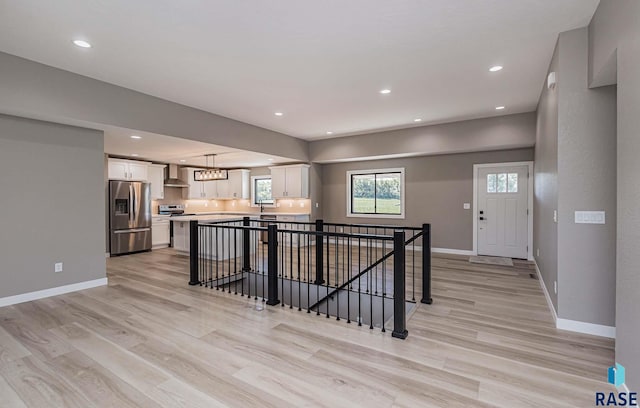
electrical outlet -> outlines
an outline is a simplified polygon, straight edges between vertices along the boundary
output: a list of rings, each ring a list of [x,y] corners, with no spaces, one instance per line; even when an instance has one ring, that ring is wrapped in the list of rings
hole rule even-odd
[[[539,257],[540,255],[540,249],[538,248],[536,252],[536,256]]]
[[[554,294],[555,294],[559,293],[557,291],[557,281],[554,281]]]
[[[59,263],[55,263],[54,267],[54,271],[55,273],[59,273],[63,271],[63,263],[61,262],[57,262]]]
[[[553,220],[556,224],[558,221],[558,217],[557,210],[554,210],[553,215]]]
[[[463,203],[463,209],[468,210],[471,208],[471,204],[469,203]]]
[[[319,208],[319,204],[317,201],[315,204],[316,209],[317,208]]]

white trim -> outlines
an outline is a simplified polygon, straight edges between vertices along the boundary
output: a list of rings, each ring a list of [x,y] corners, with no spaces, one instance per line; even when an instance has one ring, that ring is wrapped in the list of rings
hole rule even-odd
[[[557,325],[557,321],[558,319],[556,311],[549,293],[547,289],[540,270],[538,266],[537,262],[534,258],[534,263],[539,282],[546,299],[553,318],[555,324]]]
[[[372,169],[362,170],[350,170],[346,172],[346,195],[347,199],[346,208],[346,217],[381,219],[405,219],[405,167],[399,168]],[[367,214],[351,213],[351,176],[355,174],[357,175],[379,173],[392,173],[394,172],[399,172],[401,176],[400,195],[401,195],[400,210],[401,210],[400,214]]]
[[[616,331],[615,327],[583,322],[572,320],[558,318],[555,326],[559,329],[593,335],[615,339],[616,335]]]
[[[623,392],[624,392],[628,394],[630,393],[630,392],[626,384],[627,383],[623,383],[619,388],[621,388]]]
[[[533,261],[533,204],[533,182],[532,178],[534,174],[533,169],[534,161],[523,161],[521,162],[489,163],[473,164],[473,201],[472,205],[473,219],[473,255],[477,255],[478,218],[476,213],[476,209],[478,206],[478,172],[480,168],[496,167],[527,166],[529,175],[528,180],[528,237],[528,260]]]
[[[536,260],[534,258],[534,264],[540,285],[543,291],[554,320],[556,328],[558,329],[593,335],[615,339],[615,335],[616,331],[615,327],[601,325],[560,318],[559,318],[553,305],[551,298],[547,289]]]
[[[27,293],[0,298],[0,307],[3,307],[45,298],[64,294],[106,285],[108,284],[108,278],[103,278],[87,281],[61,286]]]
[[[448,254],[459,255],[467,255],[471,256],[475,255],[475,252],[470,250],[451,249],[447,248],[433,248],[432,246],[432,253]]]

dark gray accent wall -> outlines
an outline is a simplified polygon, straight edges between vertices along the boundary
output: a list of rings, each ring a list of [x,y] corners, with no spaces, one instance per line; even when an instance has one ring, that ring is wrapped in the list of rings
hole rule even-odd
[[[88,127],[105,125],[150,132],[290,158],[303,161],[308,160],[308,143],[300,139],[151,96],[142,93],[0,52],[0,112],[15,115]]]
[[[105,278],[105,218],[103,132],[8,116],[0,114],[0,187],[2,191],[0,198],[2,232],[0,236],[0,258],[3,262],[0,277],[0,298],[101,278]],[[55,262],[63,262],[64,270],[60,273],[54,273]]]
[[[309,148],[311,161],[325,163],[342,161],[369,160],[392,156],[403,157],[499,150],[531,147],[535,144],[536,124],[536,114],[532,112],[526,113],[432,125],[353,136],[311,141]]]
[[[432,223],[432,246],[438,248],[472,250],[473,242],[473,210],[463,210],[463,203],[473,203],[473,164],[527,161],[533,160],[533,148],[510,150],[430,156],[341,163],[324,164],[322,172],[323,190],[323,218],[327,221],[335,222],[419,226],[425,223]],[[353,218],[347,217],[347,197],[346,172],[352,170],[379,169],[405,167],[405,219]]]
[[[616,360],[627,368],[627,387],[634,392],[640,389],[640,348],[637,343],[640,336],[639,318],[640,314],[640,184],[637,179],[640,172],[640,139],[639,135],[640,123],[640,33],[640,0],[601,0],[589,27],[590,49],[589,69],[592,86],[598,85],[600,72],[606,67],[611,55],[615,55],[617,90],[617,220],[616,323]]]
[[[534,174],[534,215],[533,254],[556,312],[558,308],[558,297],[554,290],[555,282],[557,282],[558,269],[558,237],[557,224],[554,220],[554,211],[558,209],[558,94],[557,89],[548,89],[545,81],[537,109],[537,117]],[[558,72],[558,48],[557,44],[547,73]]]
[[[588,89],[588,32],[586,27],[559,34],[558,109],[558,254],[558,317],[567,319],[615,327],[615,314],[616,220],[616,90],[614,85],[593,89]],[[605,225],[575,224],[574,211],[591,210],[606,211],[606,221]]]

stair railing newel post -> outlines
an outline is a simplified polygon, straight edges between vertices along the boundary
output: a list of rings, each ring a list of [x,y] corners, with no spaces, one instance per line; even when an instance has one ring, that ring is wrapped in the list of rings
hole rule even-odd
[[[195,285],[200,284],[199,276],[198,275],[199,247],[198,220],[192,220],[189,222],[190,230],[190,278],[189,285]]]
[[[404,339],[408,336],[408,332],[406,328],[406,314],[405,291],[405,284],[406,278],[405,273],[405,234],[403,230],[395,230],[393,238],[393,249],[394,267],[393,271],[394,275],[393,281],[394,299],[394,328],[392,333],[392,337],[397,338]],[[384,303],[384,295],[382,300]]]
[[[242,272],[246,273],[251,271],[251,262],[250,239],[250,234],[251,232],[249,228],[250,226],[250,217],[243,217],[243,227],[245,227],[242,232],[243,240],[243,265]]]
[[[276,224],[268,224],[268,274],[267,278],[268,282],[267,286],[268,294],[266,303],[272,306],[280,303],[278,296],[278,229]]]
[[[422,238],[423,242],[422,255],[422,296],[421,303],[426,304],[432,304],[433,301],[431,295],[431,224],[423,224],[422,229]]]
[[[316,275],[315,279],[314,284],[318,285],[322,285],[325,281],[323,275],[324,270],[323,263],[324,239],[323,235],[316,235],[315,240],[316,238]],[[322,219],[315,220],[315,232],[323,232],[324,228],[324,223]]]

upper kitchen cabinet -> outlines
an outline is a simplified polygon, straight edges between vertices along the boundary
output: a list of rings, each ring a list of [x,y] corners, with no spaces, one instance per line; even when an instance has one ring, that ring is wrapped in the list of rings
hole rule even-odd
[[[164,181],[165,165],[155,164],[150,164],[148,167],[148,180],[151,184],[151,200],[159,200],[164,198]]]
[[[228,198],[235,199],[250,199],[250,170],[242,169],[238,170],[228,170]]]
[[[205,182],[200,181],[196,181],[194,176],[194,172],[201,169],[188,167],[190,168],[182,168],[182,179],[188,183],[189,187],[184,189],[183,190],[183,198],[188,199],[206,199]]]
[[[248,199],[250,195],[250,171],[245,169],[239,170],[228,170],[228,179],[222,180],[196,181],[194,176],[194,172],[202,169],[194,168],[183,168],[183,178],[189,183],[189,188],[184,190],[183,197],[189,199]]]
[[[138,161],[108,158],[108,178],[111,180],[140,181],[148,181],[148,165],[152,163]]]
[[[290,165],[274,167],[270,167],[272,184],[272,198],[309,198],[309,165],[303,164],[296,165]]]

